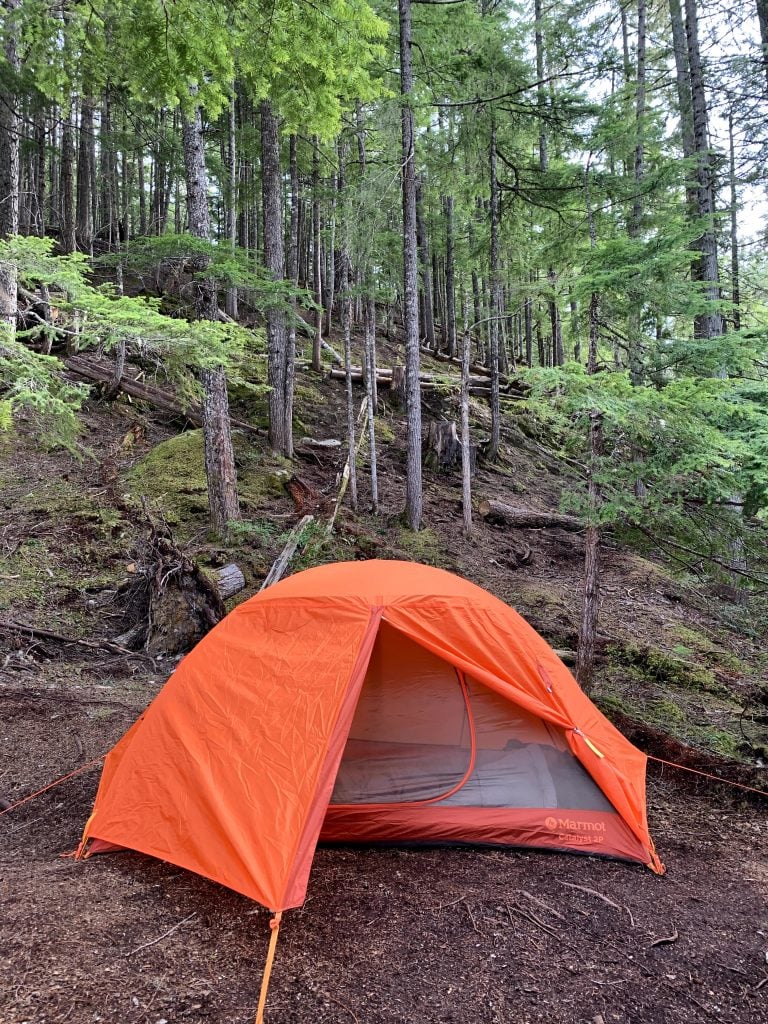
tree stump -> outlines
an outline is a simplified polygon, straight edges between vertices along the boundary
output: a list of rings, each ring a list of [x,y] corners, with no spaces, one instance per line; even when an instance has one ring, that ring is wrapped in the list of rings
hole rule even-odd
[[[443,419],[430,422],[424,444],[424,462],[430,468],[439,472],[449,472],[461,464],[461,444],[455,421]],[[474,477],[476,467],[477,455],[477,445],[470,445],[470,472]]]
[[[406,401],[405,378],[405,367],[401,365],[395,364],[392,369],[391,395],[394,401],[404,407]]]

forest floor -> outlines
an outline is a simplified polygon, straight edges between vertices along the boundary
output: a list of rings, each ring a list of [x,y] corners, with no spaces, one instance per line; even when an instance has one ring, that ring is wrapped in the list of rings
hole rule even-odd
[[[649,819],[667,873],[662,879],[639,867],[573,856],[474,849],[322,849],[317,856],[304,909],[286,914],[270,996],[269,1022],[579,1022],[679,1024],[701,1019],[748,1024],[768,1015],[768,826],[762,810],[655,767],[649,779]],[[236,437],[244,522],[226,548],[208,539],[201,434],[141,406],[92,398],[82,413],[84,459],[59,451],[41,452],[24,428],[0,446],[0,750],[0,796],[12,802],[105,752],[157,693],[174,661],[31,637],[15,621],[98,644],[131,626],[130,582],[147,528],[140,498],[166,517],[179,544],[205,568],[237,561],[253,594],[301,513],[282,486],[292,469],[245,435]],[[0,957],[5,966],[0,1002],[1,1024],[239,1022],[253,1020],[268,932],[266,913],[234,893],[166,864],[128,852],[78,862],[58,856],[76,846],[99,779],[95,767],[0,818]],[[767,739],[755,729],[750,709],[768,674],[768,655],[741,608],[657,559],[608,539],[605,558],[599,665],[594,697],[608,714],[628,716],[720,757],[754,764]],[[443,566],[479,583],[513,605],[558,649],[574,649],[578,618],[583,540],[560,530],[508,531],[479,521],[471,542],[462,536],[459,477],[426,474],[425,529],[415,536],[400,525],[404,491],[402,415],[385,394],[379,434],[382,515],[344,510],[329,544],[315,531],[291,570],[342,558],[401,557]],[[499,467],[477,471],[475,494],[536,508],[556,509],[578,470],[515,427],[511,419]],[[298,431],[313,437],[341,437],[343,387],[305,371],[298,376]],[[301,457],[293,469],[310,487],[317,519],[330,515],[343,454]],[[243,395],[235,413],[258,423],[264,416],[263,402]],[[427,417],[444,413],[450,400],[435,394],[426,403]],[[365,454],[360,463],[360,509],[369,504]],[[482,433],[488,413],[473,403],[474,426]]]

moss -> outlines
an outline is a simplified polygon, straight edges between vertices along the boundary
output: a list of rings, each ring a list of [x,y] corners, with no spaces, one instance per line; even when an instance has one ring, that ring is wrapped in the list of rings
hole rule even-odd
[[[519,601],[530,608],[566,608],[566,603],[561,592],[553,588],[546,587],[540,584],[523,586],[519,592]]]
[[[408,556],[410,560],[420,562],[424,564],[437,566],[441,565],[440,553],[441,549],[439,539],[433,530],[426,528],[419,531],[414,531],[401,527],[397,532],[396,546]]]
[[[387,444],[395,442],[395,434],[393,429],[389,423],[379,418],[375,419],[375,429],[377,442]]]
[[[609,660],[615,665],[624,669],[631,667],[644,679],[663,684],[685,689],[723,695],[728,693],[727,689],[718,682],[712,670],[682,658],[673,656],[655,647],[637,645],[630,643],[609,646],[608,651]]]
[[[202,430],[197,429],[179,434],[159,444],[133,466],[125,475],[125,484],[134,498],[145,496],[160,506],[169,523],[185,532],[207,520],[208,504]],[[249,437],[236,432],[233,437],[241,508],[246,515],[270,500],[285,496],[284,486],[292,472],[290,460],[268,455],[254,445]]]

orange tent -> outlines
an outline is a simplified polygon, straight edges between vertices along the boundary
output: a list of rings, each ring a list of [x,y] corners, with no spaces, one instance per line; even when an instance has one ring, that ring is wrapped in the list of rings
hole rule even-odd
[[[302,572],[255,596],[228,615],[184,660],[150,706],[107,756],[93,811],[85,827],[80,855],[116,848],[136,849],[211,878],[277,911],[302,905],[317,841],[466,842],[539,847],[621,857],[663,871],[648,832],[645,801],[645,756],[629,743],[592,704],[546,642],[514,611],[479,587],[442,570],[404,562],[370,561],[332,564]]]

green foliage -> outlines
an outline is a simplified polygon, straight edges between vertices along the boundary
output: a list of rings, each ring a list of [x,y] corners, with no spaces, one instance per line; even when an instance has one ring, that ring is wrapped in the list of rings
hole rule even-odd
[[[236,324],[171,318],[159,311],[160,300],[118,296],[110,286],[94,287],[88,280],[88,263],[83,255],[53,256],[53,239],[30,237],[16,237],[0,243],[0,259],[15,263],[20,281],[31,289],[46,284],[58,308],[57,332],[67,334],[79,351],[98,344],[107,352],[123,341],[144,357],[162,359],[165,373],[176,385],[181,398],[194,399],[200,394],[194,373],[201,368],[226,366],[233,381],[264,391],[252,382],[254,364],[251,355],[262,347],[261,336]],[[36,354],[18,341],[3,343],[0,361],[0,427],[10,425],[15,410],[26,409],[55,441],[72,445],[77,430],[75,414],[88,389],[68,383],[62,376],[61,359]]]

